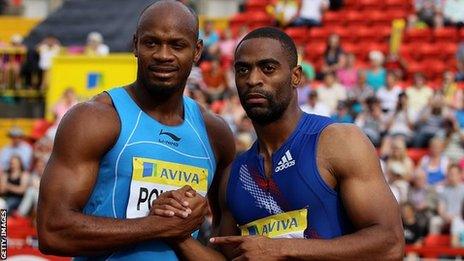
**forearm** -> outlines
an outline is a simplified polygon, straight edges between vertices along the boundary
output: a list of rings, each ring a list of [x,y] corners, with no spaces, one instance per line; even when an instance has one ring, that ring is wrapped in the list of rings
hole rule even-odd
[[[101,217],[89,216],[79,213],[75,213],[66,217],[59,217],[53,218],[53,215],[46,215],[49,220],[39,221],[39,241],[41,250],[49,254],[74,256],[77,255],[100,255],[124,248],[136,243],[148,240],[167,238],[173,236],[174,226],[175,223],[165,218],[158,216],[150,216],[142,218],[132,219],[118,219]],[[44,225],[40,225],[43,221]],[[173,217],[172,220],[177,218]]]
[[[213,261],[220,260],[226,260],[226,258],[220,253],[212,248],[202,245],[199,241],[194,239],[190,237],[184,240],[170,243],[170,245],[175,251],[178,256],[180,260],[209,260]]]
[[[400,260],[403,255],[403,238],[397,238],[403,235],[396,235],[391,229],[374,226],[359,231],[353,234],[344,236],[334,239],[328,240],[306,239],[275,239],[283,241],[277,244],[286,252],[284,255],[290,259],[303,260],[371,260],[375,259],[390,260]]]

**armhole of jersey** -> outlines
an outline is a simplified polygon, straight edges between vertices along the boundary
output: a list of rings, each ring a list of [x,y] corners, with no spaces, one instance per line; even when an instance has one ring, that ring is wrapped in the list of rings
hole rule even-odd
[[[338,196],[338,192],[334,189],[330,187],[322,177],[317,162],[317,153],[319,144],[319,140],[322,133],[325,129],[333,123],[330,123],[324,126],[323,126],[317,134],[314,143],[313,153],[314,157],[311,157],[311,161],[313,164],[315,171],[315,177],[316,179],[325,190],[329,193],[333,195]]]
[[[217,161],[214,148],[213,147],[208,134],[208,130],[206,125],[205,118],[202,112],[199,104],[195,101],[189,98],[184,96],[185,103],[184,104],[193,110],[194,110],[194,114],[193,114],[188,117],[196,121],[201,126],[198,126],[202,128],[202,133],[198,133],[201,134],[205,137],[206,142],[204,143],[206,152],[208,153],[213,166],[212,165],[212,169],[213,173],[215,173],[217,168]],[[197,119],[194,119],[193,115],[200,115],[201,118]],[[202,138],[201,136],[200,139]]]
[[[120,88],[116,89],[114,89],[107,91],[103,92],[107,93],[110,98],[112,102],[113,107],[116,111],[120,124],[119,132],[118,137],[116,141],[111,148],[106,154],[107,155],[111,153],[115,149],[123,142],[122,138],[124,137],[124,132],[125,134],[126,128],[123,119],[121,115],[120,109],[118,105],[119,101],[120,101],[118,97],[118,91]]]

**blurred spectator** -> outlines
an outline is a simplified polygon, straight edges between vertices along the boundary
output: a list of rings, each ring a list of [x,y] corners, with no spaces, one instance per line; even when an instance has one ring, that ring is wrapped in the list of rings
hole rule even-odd
[[[211,63],[211,69],[203,72],[203,80],[206,85],[206,89],[203,90],[206,94],[209,102],[214,102],[215,100],[222,99],[225,93],[228,89],[228,84],[225,72],[223,70],[220,65],[219,61],[215,59]]]
[[[33,88],[38,90],[42,84],[42,72],[39,66],[39,61],[40,57],[38,51],[34,48],[28,48],[26,55],[26,58],[21,69],[21,75],[24,81],[25,88],[29,89]]]
[[[10,159],[7,167],[4,174],[1,178],[0,183],[0,191],[3,197],[6,202],[7,210],[11,213],[18,207],[27,188],[29,180],[29,174],[21,160],[21,157],[18,155],[13,155]]]
[[[340,39],[339,35],[335,34],[332,34],[328,37],[327,44],[324,54],[324,62],[322,66],[322,71],[324,74],[328,73],[332,73],[336,72],[336,70],[340,68],[340,62],[342,58],[344,52],[342,48],[340,43]]]
[[[367,84],[366,79],[366,72],[363,70],[359,70],[358,73],[358,81],[355,87],[356,88],[351,89],[348,93],[349,100],[352,105],[352,109],[355,115],[361,112],[363,104],[364,104],[367,99],[368,98],[374,96],[374,92],[372,88]]]
[[[301,0],[301,4],[299,10],[297,18],[289,25],[292,26],[306,26],[310,27],[315,26],[322,26],[322,16],[325,11],[329,8],[329,0]]]
[[[64,91],[61,98],[58,101],[53,107],[53,112],[55,119],[55,125],[58,125],[65,114],[72,107],[78,103],[77,97],[75,92],[73,88],[71,87],[67,87]]]
[[[234,93],[224,100],[224,104],[220,110],[219,113],[221,116],[229,125],[234,134],[237,132],[237,127],[240,123],[241,119],[246,115],[245,112],[240,103],[240,100],[237,94]]]
[[[409,102],[409,106],[414,114],[414,121],[417,119],[418,115],[424,108],[429,102],[433,95],[433,90],[429,87],[426,84],[424,76],[420,73],[416,73],[414,76],[414,83],[411,87],[407,88],[406,93],[408,97]]]
[[[410,28],[421,27],[425,27],[421,23],[425,24],[427,26],[432,27],[442,27],[444,23],[443,20],[443,0],[415,0],[414,3],[415,13],[408,17],[408,27]]]
[[[341,9],[344,3],[344,0],[330,0],[330,10],[334,10],[335,11],[340,9],[340,7]]]
[[[15,90],[21,88],[21,84],[20,71],[24,58],[24,54],[26,53],[26,48],[23,43],[23,38],[20,34],[16,34],[11,37],[9,48],[15,51],[11,54],[7,55],[3,55],[3,62],[2,70],[3,78],[0,82],[0,89],[4,88],[7,86],[14,86]],[[12,78],[9,78],[11,74]]]
[[[387,71],[391,72],[395,75],[398,80],[404,80],[405,76],[405,74],[407,71],[407,63],[405,59],[401,56],[396,53],[392,53],[390,52],[387,56],[385,62],[384,67]]]
[[[300,83],[298,86],[297,91],[298,101],[298,105],[301,106],[307,102],[308,100],[308,96],[311,91],[311,87],[307,78],[303,73],[301,77]]]
[[[345,53],[347,54],[341,56],[340,59],[340,66],[336,71],[336,75],[339,80],[339,81],[348,91],[354,88],[358,81],[358,71],[356,67],[355,69],[355,64],[356,60],[355,55],[352,53]]]
[[[401,87],[397,85],[397,80],[396,75],[392,74],[394,73],[388,72],[386,78],[386,86],[382,87],[378,90],[376,95],[377,97],[380,101],[382,108],[383,111],[386,112],[394,111],[396,108],[398,100],[399,95],[402,91]]]
[[[432,98],[428,106],[427,106],[421,111],[417,120],[415,124],[416,126],[416,132],[415,136],[413,140],[413,146],[417,148],[422,148],[427,146],[429,140],[438,133],[443,130],[443,125],[445,118],[446,113],[446,109],[443,96],[438,94]]]
[[[459,128],[458,124],[454,118],[449,117],[444,120],[443,124],[444,126],[442,131],[438,135],[444,139],[444,155],[449,158],[450,162],[457,163],[464,158],[464,146],[463,148],[464,140],[464,133]]]
[[[305,59],[306,55],[306,52],[304,46],[298,46],[297,49],[298,59],[298,63],[302,68],[303,74],[306,78],[306,80],[308,83],[313,81],[315,79],[316,75],[316,73],[314,67],[311,63],[311,62]]]
[[[0,0],[0,15],[5,14],[6,12],[6,10],[8,6],[8,0]]]
[[[199,34],[199,38],[203,40],[203,45],[204,47],[201,60],[212,60],[214,57],[213,52],[214,54],[214,50],[211,50],[212,47],[219,42],[219,35],[214,28],[214,25],[212,21],[207,20],[206,22],[205,20],[203,27],[200,31]]]
[[[267,12],[271,14],[274,18],[277,24],[277,26],[281,27],[285,27],[295,20],[297,18],[298,12],[298,1],[296,0],[278,0],[272,5],[270,5],[266,7]]]
[[[459,107],[461,108],[456,109],[454,116],[456,120],[459,127],[459,128],[463,129],[464,127],[464,106]],[[464,105],[464,94],[460,102],[459,103]]]
[[[52,63],[52,59],[60,53],[61,49],[61,45],[57,38],[53,36],[46,36],[37,47],[37,51],[39,55],[39,67],[42,73],[42,84],[41,89],[45,89],[48,85],[48,71],[51,67]]]
[[[186,91],[191,90],[201,90],[206,88],[206,85],[203,80],[203,76],[201,68],[194,64],[192,67],[192,69],[189,76],[187,80],[186,87]]]
[[[217,53],[216,56],[219,57],[223,68],[227,70],[231,68],[233,60],[235,47],[238,43],[236,38],[233,37],[231,30],[227,28],[223,32],[223,38],[219,40],[219,41],[216,45],[218,49],[217,51],[212,51]]]
[[[46,162],[47,162],[51,154],[53,147],[53,140],[45,136],[36,141],[33,146],[33,162],[38,161],[36,160],[41,159]]]
[[[330,115],[330,110],[326,104],[318,100],[318,92],[314,90],[312,92],[311,90],[307,97],[307,103],[303,104],[301,107],[302,110],[307,113],[319,115],[329,117]]]
[[[339,101],[337,107],[336,113],[332,114],[331,118],[336,122],[343,123],[353,123],[353,118],[349,112],[349,110],[346,104],[347,103],[343,101]]]
[[[464,41],[462,41],[459,45],[456,54],[457,71],[456,76],[456,81],[464,81]]]
[[[24,165],[25,169],[29,168],[32,155],[32,148],[28,143],[23,140],[24,136],[24,133],[22,129],[18,127],[13,127],[8,131],[8,136],[11,140],[11,144],[7,145],[0,150],[0,166],[3,170],[7,170],[10,164],[10,161],[13,155],[18,155],[21,159],[22,164]]]
[[[95,56],[105,56],[109,54],[109,48],[104,42],[103,36],[98,32],[90,32],[87,37],[87,40],[84,53],[86,54],[84,55]]]
[[[417,220],[415,211],[413,207],[410,203],[405,203],[401,205],[401,212],[404,230],[405,243],[409,245],[413,244],[420,245],[424,236],[426,235],[424,229]]]
[[[461,27],[464,25],[464,1],[462,0],[446,0],[444,4],[443,11],[444,20],[446,25],[451,25]]]
[[[418,171],[412,180],[412,184],[409,190],[408,196],[408,200],[413,206],[417,214],[417,219],[421,226],[427,229],[430,221],[432,217],[437,215],[438,201],[438,195],[434,187],[430,186],[427,181],[427,177],[425,173],[426,172]]]
[[[46,160],[41,158],[37,158],[34,164],[30,177],[29,183],[26,191],[25,192],[21,202],[19,206],[18,205],[18,210],[17,214],[24,217],[28,215],[32,210],[36,210],[37,206],[39,191],[40,181],[46,165]]]
[[[438,209],[439,217],[432,218],[431,223],[432,227],[437,226],[437,232],[447,231],[453,219],[461,215],[463,200],[464,202],[464,185],[461,180],[461,169],[459,165],[454,164],[449,166],[447,176],[446,183],[442,190],[439,193],[439,202]]]
[[[457,84],[455,80],[455,76],[453,72],[451,71],[447,71],[443,73],[443,81],[441,91],[442,91],[445,98],[446,104],[449,107],[453,109],[458,109],[462,107],[463,91],[459,89]]]
[[[355,122],[356,125],[361,128],[371,141],[376,147],[380,145],[381,141],[381,134],[385,131],[386,119],[382,111],[379,100],[375,97],[371,97],[366,100],[366,110],[362,112],[356,117]]]
[[[403,164],[397,161],[391,161],[387,166],[387,171],[388,183],[392,192],[396,199],[399,204],[405,203],[407,201],[407,197],[409,188],[409,182],[405,178],[406,170]]]
[[[400,136],[407,144],[411,143],[413,136],[413,131],[414,123],[412,120],[413,114],[410,109],[408,105],[408,99],[407,95],[402,91],[398,96],[398,100],[395,109],[387,114],[388,119],[387,126],[387,135],[385,138],[386,143],[393,137]]]
[[[238,155],[244,152],[250,148],[253,143],[253,138],[251,134],[247,132],[241,132],[237,134],[235,139],[236,149],[236,155]]]
[[[407,154],[407,150],[405,140],[401,137],[394,137],[391,142],[391,151],[387,158],[385,162],[387,169],[391,170],[397,174],[402,176],[402,179],[408,182],[412,180],[414,169],[414,164],[410,157]]]
[[[322,85],[317,89],[319,100],[326,105],[329,109],[329,115],[335,112],[337,105],[339,101],[343,101],[347,99],[347,93],[345,88],[339,84],[336,80],[335,74],[331,72],[332,73],[327,73],[324,77],[324,81]]]
[[[443,154],[443,139],[436,137],[430,140],[429,145],[429,153],[421,158],[420,163],[419,161],[417,172],[424,172],[427,178],[427,183],[431,185],[436,186],[443,182],[446,178],[446,174],[449,163],[449,159]]]
[[[381,87],[386,85],[386,71],[383,67],[384,57],[383,53],[379,51],[372,51],[369,53],[370,67],[366,72],[366,76],[367,84],[372,87],[375,92],[377,92]]]
[[[464,246],[464,201],[462,207],[461,205],[461,210],[459,215],[458,215],[452,219],[450,232],[451,236],[451,246],[457,248],[463,248]]]

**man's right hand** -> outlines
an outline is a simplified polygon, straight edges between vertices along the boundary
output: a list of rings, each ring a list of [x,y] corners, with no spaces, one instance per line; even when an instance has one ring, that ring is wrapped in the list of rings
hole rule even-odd
[[[192,188],[187,185],[179,189],[165,192],[160,195],[156,200],[152,201],[152,205],[150,211],[150,215],[156,215],[163,216],[167,217],[176,216],[183,218],[189,217],[187,216],[192,213],[192,208],[188,199],[196,197],[196,191]]]

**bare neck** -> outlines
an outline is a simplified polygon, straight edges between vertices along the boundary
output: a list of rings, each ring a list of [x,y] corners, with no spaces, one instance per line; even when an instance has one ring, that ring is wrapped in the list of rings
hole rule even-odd
[[[302,115],[302,111],[293,100],[280,119],[271,123],[265,125],[261,125],[257,123],[253,122],[253,125],[256,131],[258,138],[258,142],[260,150],[260,153],[270,156],[288,139],[295,129]]]
[[[129,93],[140,108],[146,113],[155,119],[159,122],[166,125],[178,125],[182,123],[184,114],[183,101],[183,88],[175,92],[168,95],[154,95],[147,91],[147,89],[137,82],[136,82],[126,87]]]

